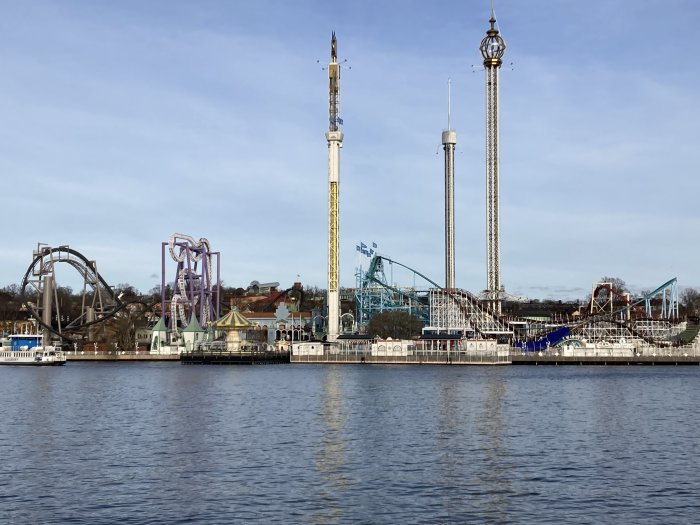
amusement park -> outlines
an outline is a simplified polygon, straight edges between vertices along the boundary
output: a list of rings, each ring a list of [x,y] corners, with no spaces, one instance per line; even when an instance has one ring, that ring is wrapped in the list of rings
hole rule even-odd
[[[447,128],[442,133],[445,190],[444,215],[444,282],[435,279],[378,251],[377,243],[358,243],[354,288],[340,287],[340,153],[344,136],[340,108],[340,67],[336,35],[332,33],[328,81],[328,199],[327,280],[325,289],[307,288],[297,281],[286,289],[276,282],[252,282],[245,288],[222,287],[221,255],[207,239],[174,232],[161,245],[160,285],[146,295],[124,286],[112,286],[98,271],[98,263],[72,247],[39,244],[17,290],[22,312],[4,325],[3,356],[28,346],[21,334],[41,334],[35,344],[59,349],[73,359],[115,356],[183,359],[187,363],[300,362],[486,364],[587,362],[592,363],[700,363],[699,323],[696,311],[682,306],[677,279],[666,275],[655,289],[634,295],[613,279],[604,278],[592,284],[590,295],[585,300],[542,308],[507,293],[501,282],[501,263],[499,181],[499,72],[506,47],[493,15],[480,46],[485,74],[486,112],[486,281],[484,291],[470,292],[455,285],[454,173],[457,132],[452,128],[449,111]],[[55,270],[64,268],[77,274],[80,284],[76,293],[66,293]],[[414,328],[400,335],[392,329],[408,320]]]
[[[503,364],[536,360],[610,362],[670,359],[690,361],[698,359],[699,319],[680,303],[677,279],[670,279],[653,290],[636,295],[624,290],[624,283],[612,280],[594,283],[587,301],[543,304],[499,294],[501,313],[496,313],[486,291],[476,295],[464,290],[445,287],[406,265],[381,254],[360,244],[355,288],[342,290],[339,299],[338,332],[334,340],[329,340],[329,312],[324,290],[308,289],[298,282],[283,290],[277,282],[261,283],[255,280],[246,288],[221,287],[220,253],[212,250],[209,240],[176,233],[161,244],[161,285],[146,295],[109,285],[97,269],[97,262],[68,246],[37,246],[21,284],[22,318],[15,321],[15,332],[44,334],[36,344],[52,345],[73,359],[123,358],[180,359],[185,362],[233,362],[257,359],[262,362],[295,362]],[[399,325],[401,317],[413,319],[419,328],[411,337],[393,338],[376,321],[384,317]],[[68,300],[59,283],[64,268],[78,275],[83,285]]]

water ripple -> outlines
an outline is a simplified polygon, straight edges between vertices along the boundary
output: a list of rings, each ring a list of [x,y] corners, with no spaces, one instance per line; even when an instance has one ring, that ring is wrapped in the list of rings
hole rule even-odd
[[[70,364],[62,368],[37,370],[0,368],[0,456],[0,505],[8,523],[137,524],[188,523],[524,523],[695,523],[700,509],[699,440],[695,424],[700,400],[697,372],[689,368],[522,367],[498,368],[363,366],[185,367],[175,364]]]

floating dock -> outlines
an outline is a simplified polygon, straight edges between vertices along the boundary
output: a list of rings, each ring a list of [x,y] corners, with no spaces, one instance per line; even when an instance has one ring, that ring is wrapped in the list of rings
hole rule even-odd
[[[289,352],[190,352],[181,354],[179,358],[182,364],[230,365],[255,365],[278,364],[290,363],[290,356]]]

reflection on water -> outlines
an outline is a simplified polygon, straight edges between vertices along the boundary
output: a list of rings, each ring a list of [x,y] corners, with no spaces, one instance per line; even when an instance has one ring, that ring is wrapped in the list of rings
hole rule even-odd
[[[479,425],[483,430],[486,442],[484,467],[483,486],[486,501],[485,505],[488,513],[500,521],[505,521],[509,516],[510,497],[512,493],[511,484],[512,475],[508,461],[509,451],[506,445],[504,434],[507,428],[503,406],[506,395],[506,384],[502,376],[503,369],[499,368],[490,371],[489,378],[486,385],[486,394],[479,421]]]
[[[459,488],[467,480],[472,479],[467,484],[474,484],[479,483],[474,479],[473,458],[463,452],[464,442],[468,440],[467,436],[471,434],[471,416],[476,408],[471,401],[460,397],[461,390],[459,382],[446,378],[439,383],[436,411],[437,415],[435,433],[436,444],[438,448],[436,467],[436,481],[447,496],[445,504],[446,515],[453,516],[459,515],[465,507],[465,494]]]
[[[504,460],[508,455],[505,437],[507,426],[504,421],[504,401],[506,394],[506,385],[499,369],[489,369],[476,381],[466,373],[444,374],[436,397],[437,421],[435,432],[438,454],[435,464],[437,480],[445,494],[444,520],[465,521],[491,519],[506,521],[509,515],[509,497],[512,492],[508,462]]]
[[[323,480],[320,496],[327,506],[322,512],[314,515],[313,519],[314,523],[337,523],[343,516],[342,504],[339,500],[338,491],[349,487],[350,483],[344,473],[346,464],[345,447],[346,443],[343,426],[346,418],[343,409],[342,369],[336,366],[329,366],[324,369],[322,384],[320,414],[323,424],[320,443],[317,448],[316,467],[321,475]]]

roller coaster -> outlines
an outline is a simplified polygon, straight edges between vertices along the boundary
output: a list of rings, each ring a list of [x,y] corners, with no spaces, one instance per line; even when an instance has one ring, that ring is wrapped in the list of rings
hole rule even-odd
[[[23,307],[42,329],[48,338],[51,334],[73,343],[77,338],[94,340],[94,327],[111,319],[128,307],[140,305],[139,312],[143,314],[155,306],[139,300],[124,301],[97,271],[97,263],[66,245],[55,247],[39,244],[33,253],[32,260],[22,280],[21,289]],[[170,329],[187,326],[194,319],[204,327],[218,318],[220,302],[219,253],[211,251],[209,241],[203,238],[196,242],[192,237],[175,233],[163,244],[163,273],[161,289],[161,313],[169,313]],[[79,314],[71,318],[62,311],[62,305],[57,293],[56,268],[63,265],[76,271],[82,279],[82,288]],[[171,297],[166,296],[171,288],[165,284],[166,249],[176,264],[174,284]],[[218,283],[213,283],[214,272]]]
[[[627,343],[634,341],[654,346],[666,346],[684,341],[691,332],[697,334],[695,327],[680,323],[677,279],[673,278],[651,291],[633,300],[629,294],[618,292],[609,282],[595,283],[590,300],[578,318],[565,323],[533,324],[531,328],[534,332],[526,340],[514,342],[514,346],[530,351],[536,351],[565,344],[579,346],[589,343],[604,342]]]
[[[679,320],[679,307],[677,282],[675,278],[635,299],[628,294],[618,292],[611,282],[596,283],[593,288],[590,301],[578,316],[565,322],[541,322],[522,319],[508,319],[493,315],[478,297],[464,290],[443,288],[420,272],[387,257],[376,255],[371,259],[367,272],[357,269],[357,286],[355,294],[358,325],[363,328],[374,315],[386,311],[405,311],[421,319],[428,330],[443,333],[459,334],[466,338],[493,339],[510,343],[525,350],[540,350],[564,343],[612,341],[638,341],[643,344],[663,346],[687,339],[685,332],[693,332],[694,327],[687,328]],[[386,269],[398,266],[408,271],[414,282],[414,287],[400,287],[386,277]],[[516,336],[513,327],[518,325],[526,327]],[[422,289],[415,285],[416,281],[422,281]]]
[[[83,333],[92,326],[110,319],[130,303],[122,302],[120,298],[97,271],[97,264],[66,245],[53,248],[40,243],[33,253],[32,261],[22,279],[21,288],[23,307],[46,332],[70,341],[79,333]],[[83,283],[81,298],[80,314],[72,319],[62,313],[56,290],[56,268],[60,265],[64,265],[74,270],[82,277]]]
[[[653,345],[666,345],[684,329],[679,322],[679,306],[677,284],[677,279],[673,278],[651,291],[644,294],[635,300],[631,299],[629,294],[616,292],[610,283],[598,283],[594,286],[588,310],[589,314],[577,322],[570,323],[573,338],[582,338],[590,341],[605,340],[627,340],[635,338]]]
[[[197,241],[188,235],[175,233],[170,236],[168,241],[162,243],[162,272],[161,293],[162,313],[169,312],[169,328],[174,331],[179,327],[185,327],[194,322],[204,328],[219,318],[220,295],[219,252],[212,252],[207,238],[201,238]],[[167,297],[166,276],[166,247],[172,259],[176,264],[172,297]],[[216,271],[216,284],[212,281]]]
[[[356,320],[359,326],[364,327],[374,315],[387,311],[404,311],[417,317],[427,325],[430,319],[429,288],[425,283],[437,287],[436,283],[424,275],[401,263],[379,255],[373,255],[366,273],[359,267],[356,274],[357,287],[355,292],[356,308]],[[385,269],[388,264],[393,274],[393,265],[406,269],[412,277],[414,287],[398,287],[387,280]],[[422,282],[422,287],[416,287],[416,281]]]
[[[443,332],[461,333],[464,337],[477,338],[506,338],[513,333],[493,315],[481,306],[481,301],[469,292],[458,289],[446,290],[423,274],[404,264],[380,255],[373,255],[366,273],[360,268],[357,273],[357,286],[355,296],[358,325],[364,327],[374,315],[386,311],[404,311],[417,317],[432,330]],[[385,269],[388,264],[391,268],[395,265],[408,271],[414,282],[414,287],[398,287],[387,280]],[[423,288],[415,286],[418,281],[423,281]]]

